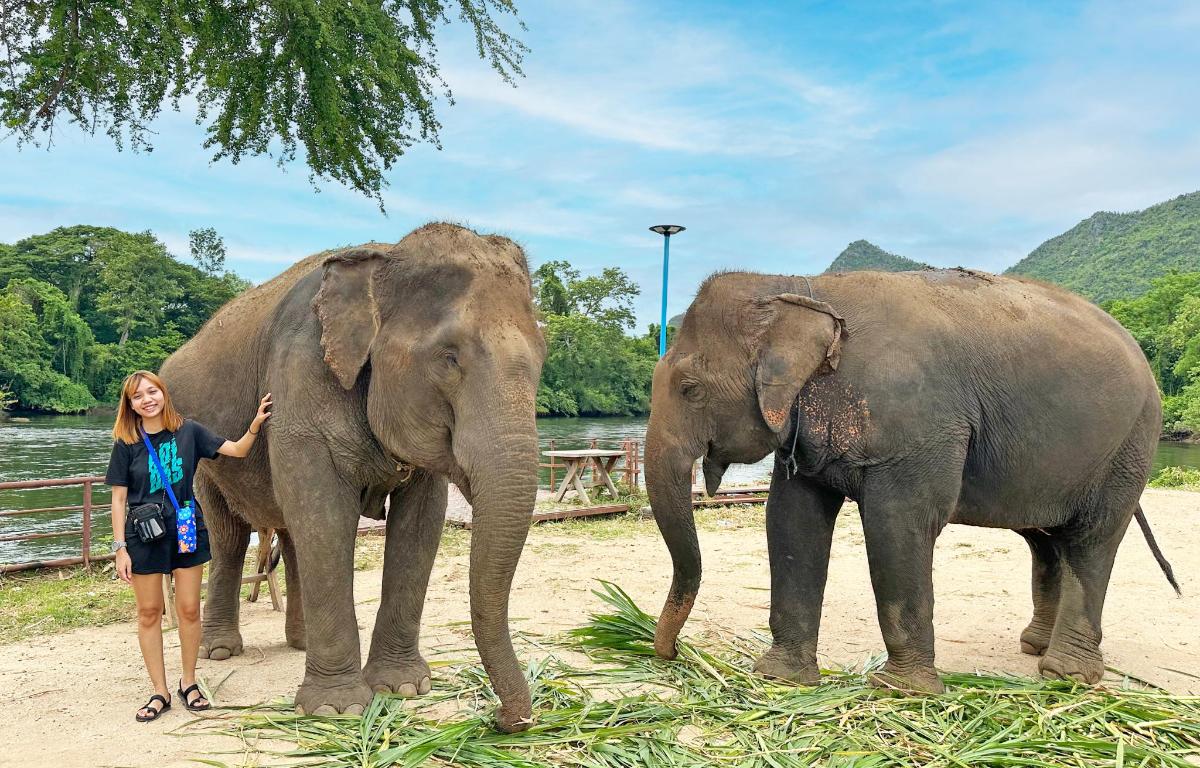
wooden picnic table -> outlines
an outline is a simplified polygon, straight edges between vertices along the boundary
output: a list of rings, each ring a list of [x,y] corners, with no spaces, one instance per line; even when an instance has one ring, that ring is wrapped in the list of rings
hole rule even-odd
[[[568,491],[574,489],[584,504],[590,505],[591,501],[587,491],[587,487],[598,488],[608,491],[612,498],[616,498],[618,494],[610,476],[617,460],[627,454],[624,450],[582,449],[578,450],[555,450],[543,452],[546,456],[563,459],[566,464],[566,475],[555,493],[555,501],[562,501]],[[584,473],[590,466],[592,470],[591,482],[585,482],[583,478]]]

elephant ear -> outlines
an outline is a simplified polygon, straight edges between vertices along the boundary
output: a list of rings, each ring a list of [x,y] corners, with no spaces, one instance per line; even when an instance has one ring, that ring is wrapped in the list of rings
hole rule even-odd
[[[372,278],[385,257],[381,251],[368,248],[356,248],[334,254],[324,260],[321,287],[311,303],[322,325],[321,342],[325,361],[344,389],[352,389],[367,358],[380,325],[379,313],[374,295]]]
[[[788,424],[792,404],[807,381],[815,375],[836,370],[840,357],[841,339],[847,335],[844,319],[827,303],[796,294],[785,293],[772,297],[766,302],[768,309],[764,328],[758,341],[756,387],[761,414],[768,425],[777,434]]]

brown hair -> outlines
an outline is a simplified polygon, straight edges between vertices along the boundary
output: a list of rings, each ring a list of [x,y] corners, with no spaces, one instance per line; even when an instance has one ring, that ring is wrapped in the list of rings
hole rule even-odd
[[[172,432],[176,431],[183,425],[183,419],[173,406],[169,393],[160,378],[152,372],[144,370],[138,370],[126,377],[121,388],[121,395],[114,426],[112,432],[114,438],[128,444],[140,442],[141,417],[133,410],[131,400],[144,378],[163,392],[162,422],[165,429]]]

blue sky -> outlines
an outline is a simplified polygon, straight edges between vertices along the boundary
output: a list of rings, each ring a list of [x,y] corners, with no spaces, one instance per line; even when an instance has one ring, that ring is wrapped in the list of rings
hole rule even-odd
[[[518,87],[510,88],[473,55],[470,38],[454,27],[446,28],[440,58],[456,103],[440,105],[442,150],[417,146],[390,172],[386,217],[371,200],[330,183],[314,192],[302,163],[281,172],[268,157],[211,165],[191,113],[166,113],[157,123],[154,153],[117,152],[106,139],[60,125],[51,151],[0,141],[0,243],[77,222],[153,231],[185,258],[188,230],[211,225],[227,240],[230,268],[255,281],[265,280],[308,252],[371,240],[394,241],[425,221],[445,218],[511,236],[526,247],[532,264],[566,258],[588,274],[614,264],[627,270],[644,289],[637,310],[640,327],[658,317],[662,240],[645,229],[653,223],[679,223],[689,229],[672,241],[671,315],[683,310],[704,276],[723,267],[787,273],[820,273],[848,242],[864,237],[891,251],[940,266],[966,265],[999,271],[1096,210],[1132,211],[1200,187],[1200,2],[1012,2],[537,2],[518,0],[530,52]]]

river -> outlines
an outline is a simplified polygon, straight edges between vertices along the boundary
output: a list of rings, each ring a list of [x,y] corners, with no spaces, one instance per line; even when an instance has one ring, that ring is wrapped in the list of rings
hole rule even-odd
[[[104,475],[111,447],[112,415],[89,416],[31,416],[28,422],[0,421],[0,481]],[[606,448],[624,439],[644,439],[647,422],[645,417],[622,418],[547,418],[538,420],[539,438],[544,451],[552,439],[558,448],[586,447],[591,438],[601,440]],[[64,537],[22,542],[0,542],[0,563],[78,556],[78,538]],[[80,504],[80,487],[75,488],[0,492],[0,511]],[[78,529],[78,513],[47,513],[34,516],[0,517],[0,536]],[[1200,444],[1161,443],[1155,458],[1154,472],[1168,465],[1200,468]],[[770,457],[755,465],[732,465],[726,475],[727,484],[765,481],[773,461]],[[107,510],[108,494],[105,486],[98,486],[93,500],[100,508],[94,518],[96,535],[103,537],[110,533]],[[543,484],[547,482],[546,470],[541,471]]]

